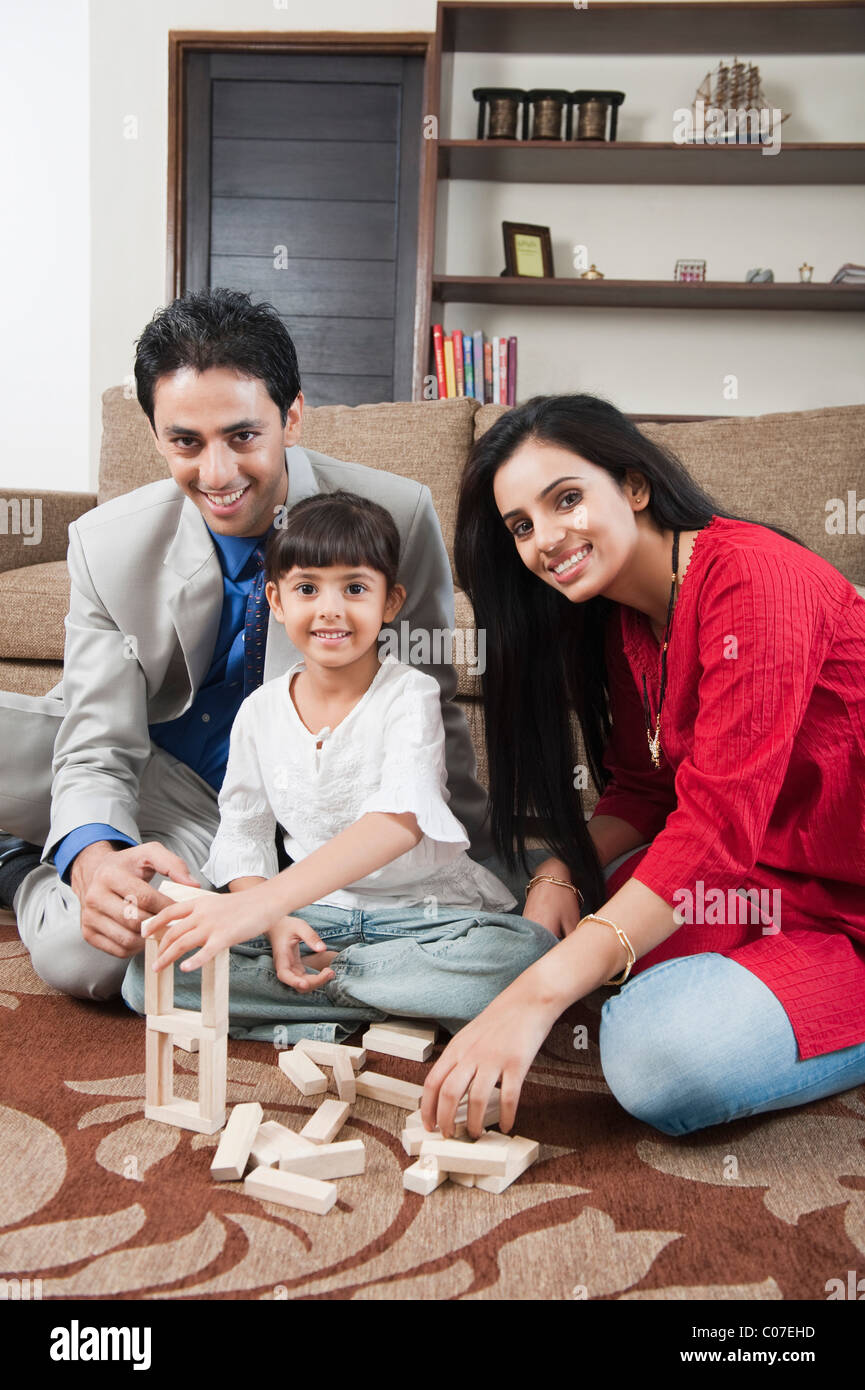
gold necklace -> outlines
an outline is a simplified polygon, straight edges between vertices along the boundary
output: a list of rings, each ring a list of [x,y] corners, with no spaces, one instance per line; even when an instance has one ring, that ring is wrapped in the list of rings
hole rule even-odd
[[[679,529],[674,529],[674,535],[672,560],[673,566],[672,580],[668,610],[661,655],[661,672],[658,708],[653,735],[645,672],[642,677],[645,715],[646,719],[648,744],[653,765],[660,768],[660,725],[661,711],[666,690],[667,654],[676,587],[678,566]]]

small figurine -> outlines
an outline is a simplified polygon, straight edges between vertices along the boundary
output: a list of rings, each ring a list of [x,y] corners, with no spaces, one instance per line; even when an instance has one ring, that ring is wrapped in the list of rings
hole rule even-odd
[[[580,278],[593,279],[598,279],[605,278],[603,273],[599,271],[594,263],[592,263],[589,269],[581,273]]]
[[[770,269],[765,269],[758,268],[748,270],[746,274],[746,281],[762,283],[774,282],[774,272]]]
[[[814,266],[803,263],[798,269],[800,282],[807,283],[811,283]]]

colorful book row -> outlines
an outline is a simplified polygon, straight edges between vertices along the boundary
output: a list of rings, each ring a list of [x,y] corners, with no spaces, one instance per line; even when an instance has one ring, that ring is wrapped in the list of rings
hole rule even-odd
[[[456,330],[446,336],[440,323],[432,326],[434,356],[439,398],[473,397],[482,403],[492,403],[512,406],[516,404],[517,343],[516,336],[487,338],[479,331],[469,334]]]

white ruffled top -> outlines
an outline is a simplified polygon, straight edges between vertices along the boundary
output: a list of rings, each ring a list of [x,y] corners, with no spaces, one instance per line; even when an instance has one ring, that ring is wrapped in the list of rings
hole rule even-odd
[[[310,732],[299,716],[290,694],[291,680],[306,664],[299,661],[280,677],[263,684],[243,701],[232,727],[226,774],[219,797],[220,824],[203,871],[217,887],[244,876],[274,877],[278,871],[275,843],[276,824],[283,829],[285,850],[293,861],[300,861],[369,812],[414,813],[424,836],[414,847],[385,866],[318,901],[342,908],[453,906],[492,911],[510,911],[517,903],[505,884],[466,853],[470,843],[464,828],[448,808],[445,738],[438,685],[434,678],[387,655],[364,695],[336,727]]]

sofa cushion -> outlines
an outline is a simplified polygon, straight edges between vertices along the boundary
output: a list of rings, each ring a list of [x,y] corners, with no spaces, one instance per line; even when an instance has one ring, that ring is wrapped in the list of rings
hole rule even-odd
[[[65,634],[64,620],[69,608],[70,583],[65,561],[53,561],[0,573],[0,658],[45,662],[63,659]]]
[[[717,505],[751,520],[782,526],[829,562],[854,584],[865,585],[865,549],[860,532],[845,529],[843,534],[830,534],[826,529],[833,498],[846,520],[848,492],[854,492],[854,503],[865,498],[865,404],[793,412],[663,424],[637,421],[642,433],[676,453],[697,482],[711,494]],[[477,439],[505,410],[500,406],[486,405],[477,411],[475,431]]]
[[[429,402],[402,402],[356,406],[323,406],[304,410],[301,443],[313,450],[337,458],[416,479],[430,487],[448,551],[451,556],[456,505],[455,479],[459,478],[474,437],[474,416],[479,405],[471,398]],[[150,427],[135,398],[127,398],[122,387],[112,387],[103,394],[103,432],[98,497],[100,503],[168,475],[170,471],[153,443]]]

